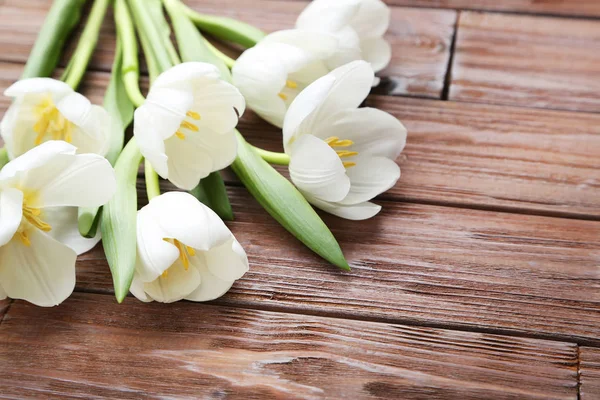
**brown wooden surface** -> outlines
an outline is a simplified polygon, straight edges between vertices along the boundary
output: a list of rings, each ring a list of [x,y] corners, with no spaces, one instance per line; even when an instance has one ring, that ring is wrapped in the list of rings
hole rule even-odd
[[[580,356],[579,375],[580,373],[580,400],[594,400],[600,398],[600,348],[581,347],[579,350]]]
[[[215,398],[584,399],[600,398],[600,138],[599,55],[600,20],[538,17],[452,11],[444,8],[467,8],[549,14],[596,16],[600,3],[587,1],[391,0],[393,21],[389,36],[395,55],[379,93],[430,97],[436,100],[371,95],[366,104],[387,110],[402,120],[410,131],[407,148],[398,160],[403,174],[399,184],[376,201],[384,206],[382,214],[367,222],[344,221],[331,216],[323,216],[340,242],[354,270],[339,272],[303,247],[265,213],[231,174],[226,177],[237,220],[229,225],[249,254],[251,269],[223,298],[209,304],[146,305],[129,296],[121,306],[114,301],[107,263],[100,246],[77,261],[77,293],[59,308],[40,309],[21,301],[0,301],[0,398]],[[0,3],[0,90],[17,80],[51,0],[5,0]],[[238,18],[270,31],[289,27],[306,2],[283,0],[235,1],[195,0],[187,2],[201,11]],[[114,36],[112,20],[107,22],[81,92],[100,104],[112,61]],[[269,149],[281,149],[280,133],[248,111],[239,126],[251,142]],[[460,15],[450,80],[445,82],[456,16]],[[0,100],[0,115],[7,109],[8,100]],[[140,206],[145,202],[140,180]]]
[[[519,106],[600,112],[600,20],[584,20],[496,14],[463,11],[460,15],[449,96],[453,100],[515,105]]]
[[[264,399],[269,398],[302,399],[334,398],[471,399],[575,399],[577,395],[577,348],[574,344],[490,335],[276,313],[180,303],[166,306],[154,304],[147,305],[131,300],[120,306],[106,295],[76,294],[59,308],[44,310],[19,301],[14,304],[0,328],[0,383],[3,397],[70,398],[86,397],[88,393],[111,398],[160,398],[167,397]]]
[[[387,36],[393,47],[394,59],[390,67],[379,75],[387,78],[380,90],[393,94],[403,94],[439,98],[442,92],[450,51],[450,44],[454,29],[457,13],[449,10],[433,10],[413,8],[394,8],[392,12],[393,24]],[[4,50],[0,55],[0,61],[25,63],[52,0],[5,0],[0,5],[0,48]],[[233,17],[252,24],[268,32],[292,28],[298,14],[307,3],[301,2],[277,1],[261,0],[257,1],[217,0],[193,0],[186,3],[203,12]],[[104,24],[101,38],[98,47],[91,62],[91,68],[109,71],[112,64],[115,38],[113,21],[109,16]],[[75,41],[69,44],[69,50],[74,49]],[[61,65],[66,65],[66,56]]]

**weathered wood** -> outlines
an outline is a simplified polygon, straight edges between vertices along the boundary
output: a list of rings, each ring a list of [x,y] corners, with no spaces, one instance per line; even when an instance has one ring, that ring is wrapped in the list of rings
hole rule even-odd
[[[249,255],[251,270],[218,303],[253,308],[264,308],[360,319],[517,333],[600,345],[600,277],[598,269],[600,222],[519,215],[380,201],[383,206],[382,214],[367,222],[347,221],[324,214],[324,219],[338,239],[353,269],[349,272],[340,272],[306,249],[282,228],[241,188],[230,188],[229,192],[236,218],[229,226]],[[98,249],[80,258],[78,265],[78,289],[108,293],[112,292],[112,280],[103,253]],[[144,204],[143,182],[139,180],[139,201]]]
[[[516,105],[520,106],[596,112],[600,110],[600,20],[589,21],[576,19],[564,19],[468,12],[464,12],[460,15],[449,96],[453,100]]]
[[[404,122],[409,131],[408,146],[398,160],[403,174],[398,184],[383,196],[387,199],[407,201],[429,202],[481,208],[496,208],[519,212],[570,216],[580,218],[600,218],[600,133],[600,115],[472,104],[397,97],[371,96],[366,104],[390,112]],[[277,151],[282,151],[281,132],[247,111],[239,128],[253,144]],[[108,73],[89,72],[81,90],[96,103],[101,103],[104,90],[108,82]],[[18,77],[22,68],[19,64],[0,63],[0,87],[2,91]],[[0,102],[0,113],[8,107],[8,99],[2,98]]]
[[[441,8],[472,10],[485,10],[509,12],[521,12],[525,13],[596,17],[600,16],[600,3],[596,0],[502,0],[391,0],[384,0],[388,5],[401,6],[409,6]]]
[[[600,348],[581,347],[579,350],[579,369],[580,391],[580,400],[592,400],[600,398]]]
[[[300,399],[341,398],[364,399],[374,398],[431,399],[577,399],[577,349],[575,344],[462,332],[238,309],[189,303],[167,305],[145,304],[129,299],[120,306],[107,295],[75,294],[60,307],[51,309],[38,308],[20,301],[14,304],[0,328],[0,384],[3,396],[47,398],[181,398]]]
[[[380,90],[387,93],[412,95],[439,98],[443,88],[456,16],[455,11],[405,8],[394,8],[392,12],[393,23],[387,37],[393,45],[394,58],[390,67],[380,74],[387,78]],[[0,6],[0,46],[3,50],[0,54],[0,61],[25,62],[52,0],[5,0]],[[263,0],[259,1],[213,0],[195,0],[185,2],[199,11],[232,17],[253,24],[267,32],[293,28],[297,16],[306,2],[274,1]],[[109,70],[112,64],[115,35],[113,17],[109,14],[104,25],[98,47],[91,62],[92,69]],[[62,65],[66,65],[67,56],[77,43],[74,39],[70,44]],[[228,48],[230,54],[239,54],[239,51]],[[77,32],[72,37],[77,38]]]

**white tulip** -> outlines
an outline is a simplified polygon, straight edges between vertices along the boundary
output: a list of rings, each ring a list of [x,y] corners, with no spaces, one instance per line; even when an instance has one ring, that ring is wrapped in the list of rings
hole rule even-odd
[[[211,64],[196,62],[188,62],[176,66],[162,73],[153,84],[145,103],[136,110],[134,120],[134,133],[143,156],[149,161],[160,176],[169,180],[179,188],[187,190],[193,189],[201,179],[230,165],[237,155],[237,143],[234,130],[245,108],[244,98],[234,86],[222,80],[218,69]]]
[[[8,163],[0,172],[0,293],[15,299],[23,299],[40,306],[57,306],[72,293],[75,283],[75,263],[77,255],[89,250],[99,241],[99,237],[94,239],[86,239],[80,236],[77,223],[77,207],[97,207],[107,203],[116,191],[115,172],[107,160],[96,154],[76,154],[77,148],[63,141],[48,141]]]
[[[49,140],[62,140],[72,144],[77,148],[79,153],[94,153],[104,156],[108,152],[111,130],[115,126],[110,122],[110,117],[108,113],[103,107],[91,104],[87,98],[73,90],[70,86],[63,82],[48,78],[31,78],[18,81],[12,85],[4,92],[5,96],[14,98],[13,104],[8,109],[0,125],[0,132],[5,143],[8,154],[11,159],[19,156],[38,145]]]
[[[290,156],[289,172],[293,182],[311,204],[323,210],[344,218],[358,220],[370,218],[378,213],[382,207],[369,202],[372,198],[394,186],[400,176],[400,170],[395,160],[405,146],[407,133],[401,122],[386,112],[371,108],[357,108],[368,95],[374,75],[372,68],[365,61],[355,61],[337,69],[312,84],[301,93],[290,107],[283,128],[285,152]]]
[[[183,192],[168,192],[151,200],[149,204],[138,212],[137,225],[137,239],[138,253],[136,269],[130,290],[135,297],[144,302],[155,301],[169,303],[184,299],[192,301],[206,301],[218,298],[227,292],[235,281],[243,276],[248,269],[248,260],[244,250],[223,222],[212,210],[201,203],[191,195]]]
[[[249,107],[266,120],[274,125],[281,127],[288,108],[299,93],[314,81],[340,66],[361,58],[360,51],[356,45],[345,43],[332,34],[300,30],[286,30],[273,33],[264,38],[258,45],[245,51],[237,60],[232,70],[233,82],[240,90],[245,97]]]
[[[341,39],[348,42],[358,39],[363,59],[371,63],[372,68],[377,72],[385,68],[391,60],[391,46],[383,37],[390,24],[390,9],[382,0],[313,0],[305,9],[299,17],[296,23],[297,28],[328,32],[335,34]]]

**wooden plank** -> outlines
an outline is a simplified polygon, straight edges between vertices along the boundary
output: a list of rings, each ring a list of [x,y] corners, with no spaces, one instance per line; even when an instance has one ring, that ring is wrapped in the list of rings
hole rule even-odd
[[[388,5],[397,6],[409,6],[439,8],[459,9],[470,10],[484,10],[508,12],[519,12],[524,13],[591,17],[600,17],[600,3],[596,0],[503,0],[500,1],[496,0],[384,0]]]
[[[403,174],[398,184],[384,195],[389,200],[426,202],[483,208],[503,209],[516,212],[546,214],[584,218],[600,218],[600,158],[600,115],[542,110],[525,110],[517,108],[395,97],[371,96],[366,105],[386,110],[401,119],[409,130],[408,146],[398,160]],[[239,128],[253,144],[281,152],[280,131],[262,121],[251,112],[247,112]],[[81,90],[94,101],[101,104],[104,90],[108,82],[108,74],[95,72],[87,75]],[[0,90],[2,91],[20,75],[21,65],[0,62]],[[8,99],[2,98],[0,102],[0,113],[8,107]]]
[[[579,352],[580,398],[582,400],[592,400],[600,398],[600,348],[580,347]]]
[[[516,333],[567,341],[600,344],[600,276],[598,272],[600,222],[518,215],[381,201],[383,212],[368,222],[347,221],[324,214],[324,219],[339,241],[353,269],[349,272],[338,271],[305,248],[276,223],[242,188],[230,188],[229,192],[236,219],[230,227],[249,255],[251,268],[244,278],[236,283],[228,294],[219,300],[219,304],[390,322]],[[78,290],[113,292],[108,266],[100,248],[81,257],[78,267]],[[140,203],[144,204],[143,182],[139,180]]]
[[[453,100],[516,105],[521,106],[595,112],[600,112],[600,22],[576,19],[564,19],[468,12],[463,12],[460,16],[449,97]]]
[[[0,323],[1,323],[3,319],[6,312],[7,312],[10,305],[10,299],[3,299],[5,300],[0,300]]]
[[[394,8],[392,12],[393,24],[387,36],[392,45],[394,57],[390,67],[380,74],[387,78],[380,90],[389,93],[440,98],[442,91],[449,57],[451,40],[457,15],[455,11],[405,8]],[[25,62],[52,0],[5,0],[0,6],[0,47],[4,50],[0,55],[0,61]],[[202,12],[228,16],[253,24],[267,32],[292,28],[299,13],[306,3],[300,2],[262,0],[257,2],[230,0],[194,0],[185,3]],[[96,52],[91,62],[92,68],[102,70],[109,70],[112,64],[115,35],[112,17],[108,16],[102,30],[102,35]],[[239,54],[239,51],[228,48],[232,55]],[[74,42],[69,45],[69,52],[75,46]],[[66,64],[66,56],[62,64]]]
[[[367,399],[375,398],[430,399],[577,399],[577,348],[575,344],[435,329],[421,328],[210,306],[183,302],[166,306],[129,301],[121,305],[104,295],[76,294],[60,307],[51,309],[38,308],[19,301],[14,304],[0,328],[0,384],[3,396],[47,398],[176,398],[305,399],[338,398]]]

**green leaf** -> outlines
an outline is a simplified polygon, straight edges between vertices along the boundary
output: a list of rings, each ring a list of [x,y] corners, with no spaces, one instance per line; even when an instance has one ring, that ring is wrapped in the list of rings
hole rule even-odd
[[[61,56],[64,43],[69,34],[78,23],[81,17],[82,8],[87,0],[55,0],[43,24],[27,62],[21,79],[36,77],[46,77],[51,76],[55,69]]]
[[[145,5],[151,17],[162,40],[164,46],[170,57],[172,64],[175,65],[180,63],[179,57],[176,49],[171,40],[171,29],[169,24],[167,21],[163,12],[162,0],[144,0],[146,1]]]
[[[111,123],[115,125],[111,130],[109,149],[106,157],[110,163],[114,166],[123,147],[124,142],[125,130],[133,120],[134,106],[128,96],[123,82],[122,65],[123,56],[121,42],[117,40],[115,57],[112,68],[112,72],[110,81],[104,97],[104,106],[111,117]],[[83,208],[79,209],[79,218],[78,222],[80,233],[84,236],[90,238],[95,236],[97,230],[100,207],[94,208]]]
[[[214,172],[202,180],[197,187],[189,192],[204,204],[210,208],[225,221],[233,221],[234,217],[232,208],[228,198],[224,182],[219,172]]]
[[[209,63],[215,65],[219,70],[223,79],[231,83],[231,73],[225,62],[212,51],[201,34],[186,14],[182,4],[177,0],[165,0],[164,3],[172,22],[180,53],[184,62],[199,61]]]
[[[331,263],[344,270],[349,270],[350,268],[335,238],[329,229],[300,192],[286,179],[282,176],[257,154],[238,132],[238,157],[232,165],[234,171],[249,191],[273,218],[277,220],[282,226],[313,251]]]
[[[134,274],[137,254],[136,237],[137,203],[137,196],[136,185],[138,170],[142,157],[134,137],[123,150],[116,163],[115,168],[117,183],[117,190],[115,196],[103,208],[101,215],[101,226],[103,246],[112,274],[116,297],[119,303],[123,301],[129,290]]]
[[[253,26],[237,20],[225,17],[215,16],[199,13],[184,5],[184,10],[192,22],[203,31],[211,34],[220,39],[239,44],[247,48],[253,47],[255,45],[267,35],[264,32]]]

